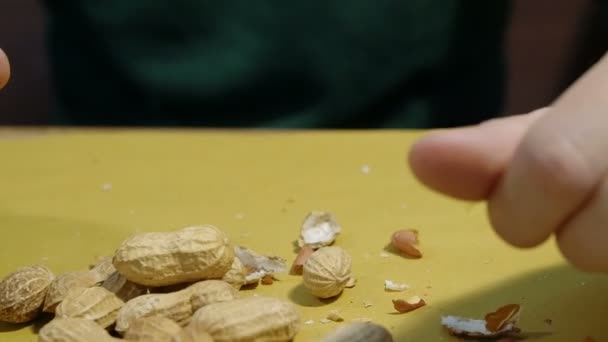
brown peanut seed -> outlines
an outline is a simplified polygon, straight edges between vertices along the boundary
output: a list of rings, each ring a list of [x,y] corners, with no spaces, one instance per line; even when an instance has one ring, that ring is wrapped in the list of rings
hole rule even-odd
[[[421,258],[422,254],[417,247],[418,243],[418,231],[410,229],[406,229],[397,231],[392,235],[391,240],[393,246],[404,254],[413,258]]]
[[[310,246],[306,245],[301,248],[292,265],[291,272],[291,274],[298,275],[302,275],[303,272],[303,268],[306,261],[314,252],[314,249]]]

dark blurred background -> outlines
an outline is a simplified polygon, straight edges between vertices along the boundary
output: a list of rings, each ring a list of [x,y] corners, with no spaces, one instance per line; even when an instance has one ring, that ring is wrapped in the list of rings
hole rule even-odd
[[[599,1],[587,0],[513,0],[514,10],[506,41],[509,61],[509,83],[506,96],[507,102],[504,114],[522,113],[547,104],[603,54],[607,46],[605,20],[597,16]],[[52,106],[52,89],[45,48],[45,14],[40,0],[2,0],[0,11],[0,45],[10,57],[12,65],[12,78],[7,88],[0,93],[0,124],[8,125],[27,124],[44,124],[48,122],[47,114]]]

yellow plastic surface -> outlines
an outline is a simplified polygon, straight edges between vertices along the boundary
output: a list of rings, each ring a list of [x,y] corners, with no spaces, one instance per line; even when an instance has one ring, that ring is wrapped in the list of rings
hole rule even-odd
[[[303,218],[310,210],[327,210],[335,214],[344,231],[335,243],[350,252],[358,284],[333,301],[323,302],[310,296],[297,276],[279,275],[280,281],[243,292],[287,298],[299,306],[303,321],[311,320],[315,323],[303,326],[295,341],[313,341],[342,323],[320,323],[330,309],[340,309],[347,322],[357,318],[368,318],[391,329],[396,341],[456,341],[440,327],[440,317],[447,314],[478,317],[506,303],[523,304],[520,327],[539,341],[581,341],[588,335],[599,341],[608,341],[608,280],[605,276],[580,273],[564,263],[552,241],[532,250],[517,250],[499,241],[487,223],[484,205],[458,202],[428,191],[413,178],[404,162],[407,148],[420,133],[400,131],[341,132],[280,131],[70,130],[24,131],[0,130],[0,229],[2,233],[0,253],[0,273],[2,277],[21,266],[39,263],[47,265],[56,273],[85,268],[97,256],[110,255],[123,239],[136,232],[171,230],[194,224],[214,224],[228,232],[233,242],[292,261],[295,256],[294,245]],[[414,261],[397,255],[381,256],[392,232],[400,228],[418,228],[424,257]],[[34,332],[42,323],[31,325],[0,324],[0,341],[35,341]],[[390,300],[416,294],[426,299],[429,305],[411,313],[395,314]],[[385,293],[383,283],[386,279],[409,284],[412,288],[402,293]],[[364,309],[363,301],[374,304]]]

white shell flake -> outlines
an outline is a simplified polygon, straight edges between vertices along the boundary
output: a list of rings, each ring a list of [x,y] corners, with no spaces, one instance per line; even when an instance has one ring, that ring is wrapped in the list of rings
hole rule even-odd
[[[404,284],[396,283],[390,280],[386,280],[385,279],[384,284],[385,291],[398,292],[404,291],[408,289],[410,287],[406,284]]]
[[[487,330],[486,325],[486,321],[482,319],[475,319],[453,316],[445,316],[441,318],[441,324],[451,332],[458,335],[464,335],[474,337],[494,337],[513,332],[515,332],[515,325],[511,323],[506,324],[501,330],[494,332]]]
[[[257,283],[260,279],[266,275],[270,275],[278,273],[286,273],[288,269],[287,267],[286,260],[282,258],[274,256],[264,256],[248,248],[237,246],[234,249],[236,257],[240,260],[244,267],[251,271],[245,275],[245,284]]]
[[[332,214],[328,212],[318,211],[314,211],[307,215],[301,227],[300,237],[298,243],[300,247],[307,245],[315,249],[322,247],[331,245],[335,240],[337,235],[341,232],[341,228]]]

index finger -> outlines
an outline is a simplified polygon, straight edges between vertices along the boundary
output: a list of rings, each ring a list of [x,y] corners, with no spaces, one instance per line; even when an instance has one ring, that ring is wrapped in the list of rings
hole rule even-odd
[[[0,89],[4,87],[7,84],[10,77],[10,65],[8,59],[6,55],[3,51],[4,50],[0,49]]]

